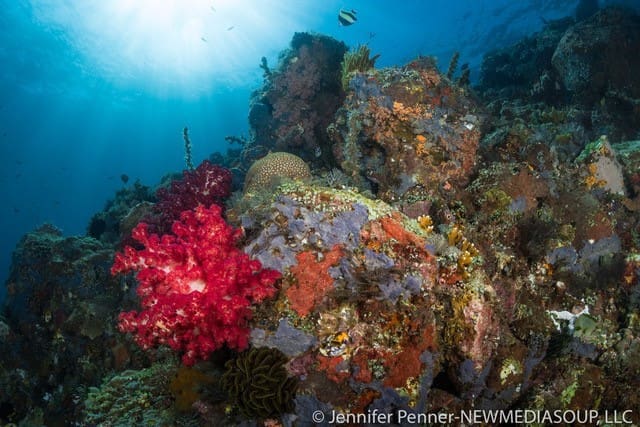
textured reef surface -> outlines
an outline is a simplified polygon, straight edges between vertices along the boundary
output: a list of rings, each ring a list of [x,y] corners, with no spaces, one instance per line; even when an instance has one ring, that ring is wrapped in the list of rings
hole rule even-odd
[[[577,23],[571,19],[549,22],[542,32],[485,57],[478,87],[470,88],[467,68],[452,62],[444,73],[430,57],[419,57],[402,67],[376,69],[367,49],[349,51],[343,43],[321,35],[297,34],[273,70],[263,61],[264,83],[250,101],[251,138],[228,137],[236,146],[180,176],[171,176],[155,191],[138,183],[121,190],[90,222],[86,237],[64,237],[55,227],[46,225],[24,236],[17,246],[7,286],[7,304],[0,318],[0,422],[27,425],[328,425],[334,414],[413,414],[498,409],[618,411],[640,424],[640,175],[640,77],[640,63],[640,18],[626,11],[607,8]]]

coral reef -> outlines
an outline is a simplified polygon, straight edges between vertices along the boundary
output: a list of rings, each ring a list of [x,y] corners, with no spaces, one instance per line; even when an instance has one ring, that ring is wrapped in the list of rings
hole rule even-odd
[[[455,52],[454,52],[452,56],[446,73],[446,77],[450,80],[453,80],[453,77],[458,65],[459,57],[460,53],[457,51]]]
[[[480,79],[478,88],[488,100],[530,96],[537,100],[544,99],[554,106],[564,94],[563,88],[555,83],[559,79],[551,62],[552,57],[558,44],[564,33],[573,23],[573,19],[565,18],[549,22],[541,32],[525,38],[514,45],[485,54],[481,66]]]
[[[377,196],[386,201],[394,203],[400,201],[414,189],[423,189],[423,198],[436,195],[443,186],[448,189],[465,185],[476,164],[476,152],[480,137],[481,117],[478,106],[465,89],[453,85],[439,73],[433,62],[427,59],[418,59],[402,69],[394,68],[357,73],[350,79],[348,96],[329,129],[335,157],[345,174],[356,180],[359,187],[372,189]]]
[[[290,152],[297,155],[307,162],[319,165],[327,165],[332,163],[329,139],[325,131],[345,96],[340,84],[340,67],[347,48],[345,44],[327,36],[304,33],[296,33],[291,42],[290,50],[284,53],[277,68],[272,70],[262,89],[255,93],[250,105],[249,122],[252,130],[254,143],[265,147],[269,150]]]
[[[244,194],[261,192],[270,187],[279,180],[283,178],[296,179],[305,179],[311,177],[309,166],[299,157],[289,153],[283,152],[274,152],[269,154],[253,163],[246,174],[244,188]]]
[[[142,185],[139,181],[135,181],[132,186],[123,188],[117,191],[115,197],[107,202],[103,210],[93,215],[87,228],[87,236],[97,239],[106,244],[118,244],[129,235],[131,230],[140,219],[151,212],[152,203],[156,201],[155,194],[149,187]]]
[[[112,426],[143,425],[172,425],[195,426],[199,425],[196,418],[191,415],[181,415],[173,410],[172,398],[167,387],[169,380],[176,370],[176,363],[168,362],[154,364],[151,368],[136,370],[126,370],[106,378],[99,387],[91,387],[87,392],[87,396],[84,402],[82,422],[87,425],[108,425]]]
[[[133,333],[137,343],[146,349],[160,345],[168,345],[174,350],[183,352],[182,360],[187,365],[192,365],[198,360],[207,359],[211,352],[224,345],[234,349],[243,349],[247,346],[249,330],[246,323],[250,316],[250,307],[275,293],[274,282],[280,275],[275,271],[262,269],[259,261],[250,259],[235,246],[241,232],[229,226],[221,217],[221,207],[214,205],[209,208],[200,205],[193,211],[184,211],[172,227],[172,233],[161,236],[150,234],[146,223],[140,223],[133,231],[132,236],[144,249],[137,250],[127,245],[122,253],[117,253],[111,271],[113,275],[136,270],[136,277],[139,283],[136,292],[140,298],[141,312],[132,311],[121,313],[119,320],[120,331]]]
[[[617,194],[626,195],[626,191],[621,164],[617,160],[615,152],[608,141],[607,137],[603,135],[598,140],[588,144],[583,151],[577,158],[576,161],[586,163],[588,174],[584,181],[586,186],[590,189],[596,187],[605,189],[607,191]]]
[[[640,49],[640,18],[623,9],[608,8],[600,11],[588,19],[578,23],[567,30],[556,46],[551,62],[558,74],[564,87],[570,92],[573,99],[579,103],[591,105],[599,101],[608,92],[615,94],[624,94],[632,99],[640,99],[640,78],[629,70],[639,69],[640,59],[634,53]]]
[[[185,164],[186,168],[190,171],[194,169],[192,158],[192,144],[188,132],[188,128],[184,126],[183,131],[184,148],[185,154],[184,158],[185,160]]]
[[[409,409],[408,403],[419,398],[422,377],[444,372],[444,365],[471,362],[473,372],[481,372],[496,350],[493,338],[501,334],[491,285],[478,268],[468,268],[466,275],[459,272],[461,255],[470,257],[471,245],[457,232],[450,245],[446,235],[427,230],[382,201],[369,199],[351,190],[339,190],[292,183],[280,186],[275,201],[256,207],[244,215],[269,219],[256,224],[257,234],[247,225],[248,236],[253,236],[246,250],[266,265],[283,272],[282,290],[274,302],[257,308],[254,321],[261,326],[259,333],[251,335],[256,344],[269,343],[295,356],[290,362],[291,369],[301,373],[300,393],[316,395],[321,401],[348,411],[358,411],[377,400],[384,389],[408,397],[401,407]],[[301,334],[313,336],[306,346],[293,353],[289,350]],[[273,320],[285,318],[287,329],[295,328],[299,332],[280,332],[282,323],[276,328]],[[452,381],[463,381],[452,373]],[[432,364],[421,362],[431,357]],[[243,218],[245,224],[253,223]]]
[[[260,347],[247,350],[226,363],[226,369],[221,381],[223,388],[228,391],[230,401],[242,416],[251,419],[263,419],[276,418],[285,413],[293,411],[294,405],[294,398],[298,384],[298,379],[294,376],[290,376],[284,366],[288,359],[282,352],[274,348]]]
[[[205,398],[205,391],[217,380],[214,376],[207,372],[196,367],[190,367],[182,365],[178,368],[175,374],[167,386],[174,399],[174,405],[177,411],[182,412],[189,412],[193,409],[193,405],[198,401]]]
[[[513,46],[485,56],[478,99],[465,81],[469,69],[463,66],[455,83],[456,60],[445,75],[430,57],[420,57],[403,67],[349,72],[345,91],[341,86],[340,62],[346,51],[344,44],[323,36],[298,33],[274,70],[262,62],[266,80],[250,106],[251,139],[229,138],[241,147],[226,157],[214,156],[234,171],[204,163],[158,194],[157,205],[147,188],[136,184],[120,191],[88,227],[93,238],[66,238],[49,225],[25,236],[16,249],[7,289],[8,299],[0,323],[0,422],[30,425],[95,424],[222,425],[253,424],[314,425],[318,414],[398,414],[452,413],[463,410],[571,410],[588,408],[622,414],[639,425],[640,394],[640,153],[637,82],[636,64],[637,17],[612,8],[582,17],[548,22],[542,31]],[[137,273],[112,277],[108,270],[121,235],[132,229],[135,240],[117,255],[111,271]],[[228,209],[222,206],[233,181],[237,191]],[[248,166],[262,157],[246,177],[247,198],[240,189]]]
[[[54,424],[72,418],[76,409],[78,388],[98,384],[108,371],[126,364],[134,355],[115,328],[118,310],[124,299],[124,290],[109,274],[113,253],[112,248],[90,237],[63,237],[61,231],[50,225],[44,225],[22,238],[15,250],[10,274],[6,283],[7,297],[2,318],[0,369],[0,421],[16,423],[39,406],[48,423]]]
[[[543,30],[511,47],[486,54],[483,62],[479,90],[496,116],[515,122],[520,118],[527,121],[526,115],[532,113],[530,106],[533,99],[558,110],[537,111],[538,117],[531,117],[530,121],[538,122],[543,121],[557,125],[564,124],[564,129],[557,135],[551,135],[566,143],[575,143],[575,139],[595,140],[602,134],[607,134],[612,141],[636,138],[640,120],[640,111],[637,107],[640,97],[640,81],[637,74],[629,71],[640,67],[635,53],[640,47],[640,18],[629,10],[610,7],[601,10],[576,24],[569,18],[549,22]]]
[[[322,261],[316,260],[316,254],[310,251],[297,254],[297,264],[289,270],[295,276],[297,280],[295,285],[288,288],[286,292],[290,307],[301,317],[307,316],[317,304],[321,302],[326,293],[333,288],[333,280],[329,273],[329,268],[335,265],[340,259],[342,255],[339,244],[322,256]]]

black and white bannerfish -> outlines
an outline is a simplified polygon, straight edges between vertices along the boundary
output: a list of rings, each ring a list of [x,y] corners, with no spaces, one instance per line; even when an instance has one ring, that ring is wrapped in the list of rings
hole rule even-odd
[[[350,11],[341,9],[338,15],[338,20],[341,26],[349,26],[353,24],[357,21],[356,14],[356,10],[351,9]]]

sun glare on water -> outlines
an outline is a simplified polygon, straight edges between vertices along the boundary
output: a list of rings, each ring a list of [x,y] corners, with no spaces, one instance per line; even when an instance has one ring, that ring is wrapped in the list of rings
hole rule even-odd
[[[294,31],[305,31],[312,24],[307,17],[313,17],[313,12],[307,9],[306,17],[299,3],[289,0],[263,2],[256,0],[31,0],[36,19],[59,30],[79,54],[80,61],[90,69],[111,82],[165,92],[180,90],[203,91],[218,83],[238,84],[259,75],[258,65],[262,56],[266,56],[285,48]]]

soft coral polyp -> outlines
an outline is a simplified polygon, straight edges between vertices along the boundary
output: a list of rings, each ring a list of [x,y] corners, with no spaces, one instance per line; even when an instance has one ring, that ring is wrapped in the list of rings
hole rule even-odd
[[[111,272],[115,274],[137,271],[138,289],[142,311],[121,312],[119,320],[120,331],[132,333],[137,343],[146,349],[163,344],[183,353],[183,364],[190,365],[207,358],[212,351],[226,344],[229,348],[241,350],[247,346],[249,331],[247,322],[251,315],[251,305],[275,294],[274,282],[281,276],[278,271],[262,269],[260,261],[251,259],[235,245],[242,231],[229,226],[221,216],[221,208],[215,204],[208,208],[200,205],[194,209],[182,212],[180,220],[173,223],[172,233],[160,236],[149,232],[147,224],[141,223],[133,230],[132,237],[145,247],[139,251],[129,246],[116,255]]]

